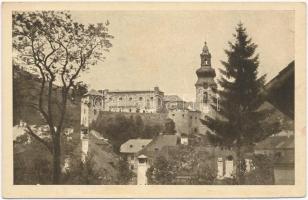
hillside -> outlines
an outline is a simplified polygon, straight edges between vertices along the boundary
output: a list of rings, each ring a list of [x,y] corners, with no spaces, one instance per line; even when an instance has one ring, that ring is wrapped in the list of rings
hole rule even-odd
[[[38,103],[39,94],[41,83],[39,78],[21,68],[20,66],[13,65],[13,125],[18,124],[20,120],[24,120],[29,124],[45,124],[40,114],[37,110],[33,108],[33,105]],[[80,124],[80,96],[72,96],[72,91],[67,105],[66,126],[76,126]],[[60,88],[54,85],[54,89],[53,108],[53,112],[55,120],[59,119],[59,110],[58,106],[56,102],[60,100]],[[44,100],[48,99],[47,98],[47,92],[44,96]]]

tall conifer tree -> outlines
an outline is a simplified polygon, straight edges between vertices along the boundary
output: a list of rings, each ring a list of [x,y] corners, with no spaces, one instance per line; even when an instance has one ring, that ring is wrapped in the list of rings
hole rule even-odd
[[[218,90],[219,106],[218,115],[215,119],[209,118],[203,122],[216,134],[209,134],[211,141],[224,146],[232,146],[236,150],[237,158],[237,178],[239,185],[243,176],[242,162],[243,156],[242,157],[243,147],[244,147],[256,141],[262,137],[267,128],[263,122],[267,115],[268,114],[266,110],[260,110],[259,108],[263,100],[261,93],[265,80],[265,75],[258,77],[259,56],[255,52],[257,47],[248,36],[242,23],[239,23],[236,29],[236,34],[233,35],[235,39],[234,43],[229,42],[229,50],[224,50],[228,57],[227,61],[221,61],[225,69],[219,69],[222,75],[218,81],[218,83],[222,88]],[[214,102],[217,102],[216,96]],[[217,105],[212,105],[216,108]]]

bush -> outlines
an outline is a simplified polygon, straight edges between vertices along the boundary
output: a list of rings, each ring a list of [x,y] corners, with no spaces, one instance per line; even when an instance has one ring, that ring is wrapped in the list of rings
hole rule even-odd
[[[254,169],[247,173],[245,177],[245,184],[248,185],[270,185],[274,184],[274,180],[273,161],[268,156],[262,155],[255,155],[252,160]]]
[[[166,185],[175,184],[176,176],[176,172],[174,163],[169,161],[164,157],[162,156],[158,156],[155,160],[153,165],[147,170],[146,175],[148,179],[148,183],[150,184],[159,185]]]

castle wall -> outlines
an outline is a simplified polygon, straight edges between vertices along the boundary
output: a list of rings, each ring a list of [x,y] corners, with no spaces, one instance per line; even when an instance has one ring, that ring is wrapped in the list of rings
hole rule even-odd
[[[182,110],[172,110],[174,111],[169,111],[168,116],[170,118],[175,122],[176,130],[178,133],[183,134],[188,134],[199,133],[200,129],[200,112],[196,111]]]
[[[168,114],[166,113],[127,113],[123,112],[120,114],[128,118],[131,116],[135,118],[137,115],[141,117],[144,123],[145,124],[152,125],[156,125],[163,126],[165,122],[165,121],[168,117]],[[99,113],[100,117],[100,120],[107,120],[114,117],[120,113],[113,112],[109,112],[103,111]]]

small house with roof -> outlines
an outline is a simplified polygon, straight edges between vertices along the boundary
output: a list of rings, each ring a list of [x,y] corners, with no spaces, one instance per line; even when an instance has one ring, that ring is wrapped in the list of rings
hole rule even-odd
[[[294,174],[295,176],[294,169],[294,135],[288,135],[284,132],[279,135],[275,135],[271,136],[260,142],[256,144],[254,152],[256,154],[260,154],[268,156],[272,159],[274,167],[275,184],[280,185],[290,184],[294,184]]]
[[[131,139],[121,145],[120,148],[120,153],[122,153],[122,154],[127,161],[131,170],[135,170],[137,167],[138,158],[137,160],[138,151],[139,152],[147,146],[152,140],[153,139]]]
[[[149,165],[150,163],[151,165],[156,157],[161,155],[168,156],[168,152],[169,150],[174,148],[180,144],[181,143],[180,139],[181,138],[176,135],[165,135],[161,134],[155,138],[143,149],[137,154],[141,155],[143,154],[143,155],[147,156]]]

